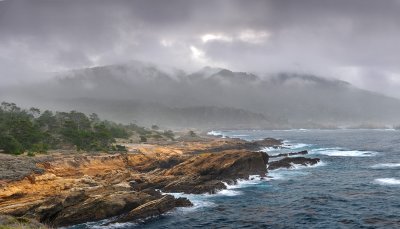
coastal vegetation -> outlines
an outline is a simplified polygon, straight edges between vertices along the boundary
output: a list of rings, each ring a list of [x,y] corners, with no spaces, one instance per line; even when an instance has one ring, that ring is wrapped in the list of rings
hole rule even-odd
[[[0,108],[0,151],[10,154],[20,154],[27,152],[27,156],[33,156],[37,153],[45,153],[51,149],[66,149],[71,148],[80,151],[127,151],[124,146],[116,144],[116,139],[127,139],[133,134],[138,134],[142,142],[146,142],[148,138],[161,138],[174,139],[174,134],[170,131],[163,131],[149,130],[134,124],[125,125],[106,120],[101,120],[97,114],[93,113],[89,115],[77,111],[63,112],[53,112],[48,110],[42,111],[37,108],[24,109],[19,107],[14,103],[2,102]]]
[[[48,227],[42,224],[41,224],[35,220],[23,217],[15,217],[3,215],[0,215],[0,229],[48,229]]]

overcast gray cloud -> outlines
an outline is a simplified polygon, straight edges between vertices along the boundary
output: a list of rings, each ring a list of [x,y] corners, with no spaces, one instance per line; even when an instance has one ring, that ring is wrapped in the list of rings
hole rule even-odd
[[[0,0],[0,76],[3,85],[38,80],[49,75],[41,72],[48,72],[125,62],[132,60],[141,60],[163,65],[176,67],[191,71],[206,65],[226,67],[234,70],[258,72],[294,71],[313,73],[327,77],[334,77],[349,81],[361,87],[400,97],[400,45],[400,0],[394,0],[278,0],[262,1],[218,0],[214,1],[176,0],[135,0],[131,1],[109,0],[82,0],[78,1],[64,0]]]

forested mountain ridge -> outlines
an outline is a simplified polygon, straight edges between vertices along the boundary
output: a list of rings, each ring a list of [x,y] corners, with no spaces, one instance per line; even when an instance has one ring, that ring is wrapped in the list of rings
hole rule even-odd
[[[311,74],[279,73],[260,76],[254,73],[240,72],[219,68],[205,67],[193,73],[187,73],[178,69],[168,69],[140,62],[133,62],[128,64],[104,66],[58,73],[56,77],[41,84],[27,86],[22,90],[8,89],[8,97],[18,99],[12,101],[40,101],[48,107],[64,110],[66,109],[79,110],[89,113],[96,112],[109,119],[127,123],[135,121],[139,124],[148,126],[155,123],[163,126],[177,128],[191,127],[204,128],[308,128],[368,125],[392,125],[400,122],[400,100],[357,88],[347,82],[319,77]]]

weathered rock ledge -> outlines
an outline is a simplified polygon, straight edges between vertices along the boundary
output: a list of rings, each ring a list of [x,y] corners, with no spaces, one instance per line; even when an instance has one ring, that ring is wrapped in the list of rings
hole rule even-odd
[[[13,171],[5,176],[0,177],[0,214],[21,217],[27,217],[54,227],[63,226],[104,219],[117,216],[116,222],[134,221],[140,219],[157,216],[176,207],[192,206],[189,200],[161,194],[158,190],[166,192],[203,193],[212,193],[225,188],[224,182],[233,182],[239,178],[247,178],[251,175],[265,176],[268,159],[268,155],[262,152],[253,152],[263,147],[271,147],[281,144],[279,140],[267,139],[263,141],[251,142],[235,139],[209,139],[201,142],[179,142],[168,145],[132,145],[128,146],[136,153],[106,154],[68,154],[56,153],[40,158],[16,157],[7,159],[12,163],[18,163],[17,167],[5,162],[0,166],[9,166]]]

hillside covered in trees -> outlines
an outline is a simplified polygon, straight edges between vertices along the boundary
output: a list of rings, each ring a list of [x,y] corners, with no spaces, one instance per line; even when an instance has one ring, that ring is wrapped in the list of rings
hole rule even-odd
[[[48,110],[41,112],[38,108],[23,109],[12,103],[2,102],[0,108],[0,151],[12,154],[20,154],[27,151],[29,155],[34,155],[34,153],[43,153],[51,149],[63,149],[65,148],[88,151],[126,151],[125,147],[115,143],[117,138],[127,139],[134,133],[139,135],[142,142],[146,141],[148,136],[155,132],[133,124],[124,125],[105,120],[101,120],[96,113],[88,115],[77,111],[63,112],[53,112]],[[162,135],[167,138],[173,139],[173,134],[170,130],[163,132],[159,132],[158,137]]]

